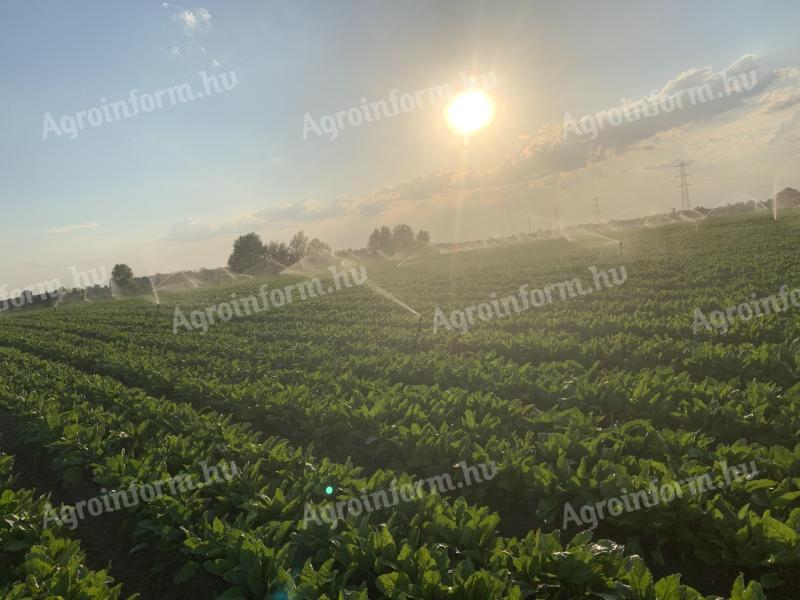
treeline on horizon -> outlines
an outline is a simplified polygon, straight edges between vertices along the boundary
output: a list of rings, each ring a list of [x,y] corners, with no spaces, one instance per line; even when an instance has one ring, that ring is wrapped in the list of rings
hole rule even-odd
[[[416,234],[408,224],[398,224],[391,227],[384,225],[373,230],[369,237],[365,248],[340,250],[334,253],[329,245],[317,238],[309,239],[303,230],[297,232],[288,243],[272,240],[265,244],[257,233],[251,232],[237,238],[227,264],[229,271],[238,274],[274,275],[305,258],[320,259],[351,254],[390,257],[431,244],[429,231],[420,229]],[[31,308],[51,307],[62,302],[66,304],[75,302],[108,299],[112,297],[112,282],[120,295],[137,295],[152,292],[152,286],[149,276],[136,277],[127,264],[117,264],[107,285],[96,285],[84,288],[60,288],[37,293],[30,289],[20,290],[18,295],[0,299],[0,314],[8,311]],[[690,210],[707,216],[713,212],[718,215],[748,213],[761,208],[771,211],[777,206],[779,210],[795,208],[800,208],[800,190],[787,186],[773,197],[761,202],[753,199],[728,204],[711,209],[700,205]],[[611,222],[621,225],[638,223],[642,217]],[[522,236],[531,239],[548,239],[546,231],[540,230],[535,236]],[[673,213],[684,212],[673,209]]]

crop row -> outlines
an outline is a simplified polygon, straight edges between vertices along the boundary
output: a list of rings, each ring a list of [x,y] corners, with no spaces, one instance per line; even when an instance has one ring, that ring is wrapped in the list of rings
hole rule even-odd
[[[604,534],[624,537],[633,548],[641,548],[660,561],[663,554],[702,557],[710,566],[760,568],[777,564],[790,573],[798,563],[798,536],[774,536],[771,530],[784,526],[791,529],[799,514],[796,476],[800,474],[798,455],[780,446],[767,447],[738,441],[719,446],[706,434],[654,428],[649,421],[635,419],[604,429],[577,408],[599,390],[607,395],[622,378],[585,390],[570,410],[554,408],[544,412],[513,402],[504,402],[491,395],[421,387],[379,386],[378,382],[311,374],[305,386],[284,386],[277,383],[225,385],[207,383],[199,373],[164,370],[150,375],[146,364],[124,363],[132,358],[106,348],[101,359],[92,364],[85,351],[74,347],[61,350],[63,359],[125,379],[138,375],[137,385],[161,391],[167,381],[171,397],[230,412],[269,431],[284,431],[296,443],[314,442],[326,455],[339,457],[356,456],[371,464],[428,475],[439,472],[460,460],[497,460],[499,473],[492,482],[467,494],[500,509],[524,511],[531,526],[560,528],[563,506],[568,502],[578,506],[646,487],[651,477],[669,481],[700,475],[722,462],[734,464],[756,461],[762,474],[758,480],[704,497],[688,498],[664,507],[614,518],[603,524]],[[705,394],[707,404],[698,399],[693,403],[698,415],[709,411],[709,405],[720,397],[714,386],[677,388],[673,373],[654,373],[649,380],[630,379],[639,412],[670,418],[669,409],[678,410],[698,394]],[[754,384],[733,402],[718,405],[711,417],[727,429],[736,417],[746,432],[754,435],[768,428],[770,412],[779,408],[796,423],[800,410],[797,398],[777,401],[762,384]],[[558,430],[549,442],[537,442],[535,432]],[[600,414],[616,411],[615,406],[600,405]],[[737,515],[720,521],[707,515]],[[626,397],[618,388],[612,400]],[[670,404],[658,406],[662,395]]]
[[[675,575],[654,583],[641,558],[624,556],[621,547],[609,542],[590,543],[591,534],[581,534],[563,548],[555,535],[532,532],[522,540],[497,537],[495,530],[498,518],[484,509],[475,509],[458,499],[452,506],[436,494],[425,494],[399,507],[388,517],[380,511],[346,519],[336,531],[314,525],[301,529],[304,500],[319,498],[321,485],[336,481],[337,495],[345,499],[388,486],[393,474],[381,471],[364,481],[351,466],[315,461],[312,455],[273,438],[264,441],[212,413],[199,414],[187,405],[157,400],[103,378],[86,375],[12,351],[0,350],[2,368],[9,376],[0,388],[2,404],[31,425],[27,434],[49,449],[58,464],[89,469],[95,481],[115,489],[193,469],[202,461],[233,461],[240,466],[240,478],[200,489],[177,498],[166,495],[132,510],[133,539],[167,562],[184,561],[178,577],[187,577],[200,566],[223,578],[231,587],[224,598],[259,598],[269,591],[286,591],[293,597],[365,597],[368,590],[396,599],[407,593],[427,598],[518,598],[532,590],[542,599],[598,593],[620,598],[700,598],[699,594],[680,585]],[[740,578],[731,594],[745,598],[764,598],[759,585],[752,581],[745,592]]]

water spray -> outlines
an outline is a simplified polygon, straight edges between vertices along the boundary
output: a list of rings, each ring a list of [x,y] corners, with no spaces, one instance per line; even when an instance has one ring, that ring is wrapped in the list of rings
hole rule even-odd
[[[414,315],[418,318],[418,326],[414,337],[413,344],[416,345],[422,328],[423,316],[418,312],[375,283],[367,278],[367,286],[380,295],[392,301]]]
[[[270,257],[267,256],[266,259],[275,264],[279,266],[284,270],[288,270],[291,268],[287,266]]]
[[[778,218],[778,203],[777,199],[778,195],[778,185],[777,176],[773,178],[773,190],[772,199],[773,217],[775,225],[777,226]]]
[[[149,278],[151,282],[151,286],[153,287],[154,291],[154,292],[158,290],[163,288],[165,283],[175,276],[183,273],[183,271],[179,271],[171,274],[160,282],[160,283],[157,287],[153,285],[152,277]]]
[[[392,301],[408,311],[417,317],[421,317],[420,313],[416,311],[387,291],[371,280],[367,278],[367,286],[374,290],[378,294]]]
[[[391,301],[409,312],[418,318],[418,325],[414,340],[415,345],[421,331],[423,316],[418,312],[400,300],[395,296],[383,288],[372,280],[367,277],[366,282],[367,287],[379,295]],[[359,265],[363,266],[356,255],[349,251],[346,252],[355,259]]]
[[[155,298],[155,303],[160,306],[160,299],[158,295],[157,290],[153,282],[153,281],[152,277],[148,277],[148,279],[151,284],[151,286],[152,292]]]
[[[583,228],[577,227],[571,227],[570,229],[584,233],[590,236],[599,238],[614,243],[620,243],[620,240],[603,235]],[[573,241],[572,239],[568,241]]]
[[[398,267],[410,259],[421,251],[427,246],[434,247],[430,242],[423,242],[424,245],[410,253],[410,254],[395,265]]]
[[[158,295],[157,290],[153,282],[152,277],[148,277],[149,282],[150,281],[153,294],[156,300],[156,308],[154,314],[153,325],[155,325],[158,317],[160,306],[160,299]]]
[[[684,222],[688,222],[694,224],[695,226],[695,230],[698,231],[699,229],[699,221],[692,219],[684,214],[680,212],[680,217]]]

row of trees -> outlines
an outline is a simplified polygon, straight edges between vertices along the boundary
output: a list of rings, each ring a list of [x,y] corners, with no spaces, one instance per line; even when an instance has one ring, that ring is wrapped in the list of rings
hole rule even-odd
[[[240,236],[234,243],[233,251],[228,260],[228,267],[232,272],[241,273],[263,263],[267,263],[276,267],[288,266],[306,257],[326,256],[331,254],[331,247],[317,238],[309,239],[302,230],[293,236],[289,243],[274,241],[264,244],[259,235],[253,232]]]
[[[232,272],[241,273],[255,266],[266,263],[278,267],[289,266],[306,257],[330,256],[332,251],[330,246],[317,238],[311,239],[301,230],[292,237],[288,244],[272,240],[265,245],[259,235],[253,232],[240,236],[234,243],[233,251],[228,260],[228,266]],[[427,231],[420,230],[416,235],[411,227],[405,224],[399,224],[390,229],[387,225],[375,229],[370,236],[367,248],[371,251],[379,251],[388,255],[392,255],[404,249],[423,243],[430,243],[430,237]],[[133,289],[134,273],[127,264],[115,264],[111,274],[111,280],[122,290]]]
[[[392,255],[398,252],[422,243],[430,243],[430,236],[428,232],[424,230],[419,230],[415,237],[413,229],[409,226],[405,224],[397,224],[391,229],[385,225],[380,228],[376,228],[369,237],[367,248],[372,251],[379,251],[387,255]]]

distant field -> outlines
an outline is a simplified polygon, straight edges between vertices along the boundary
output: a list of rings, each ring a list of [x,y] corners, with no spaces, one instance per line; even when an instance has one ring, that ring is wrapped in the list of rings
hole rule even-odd
[[[710,314],[800,287],[800,218],[759,214],[603,234],[623,243],[585,236],[407,260],[402,264],[366,264],[369,280],[423,316],[422,321],[366,283],[214,324],[204,333],[174,326],[176,306],[184,315],[224,302],[282,288],[304,279],[279,276],[160,297],[161,307],[144,298],[14,314],[0,318],[0,405],[5,425],[21,443],[0,449],[15,456],[19,483],[71,505],[104,489],[120,489],[185,473],[201,473],[201,463],[235,462],[239,476],[183,493],[171,493],[97,519],[88,515],[74,531],[65,526],[57,534],[80,540],[92,570],[110,566],[125,595],[142,590],[145,597],[175,597],[175,585],[196,585],[191,597],[258,598],[666,598],[800,598],[800,307],[746,319],[729,310],[724,324]],[[363,496],[434,476],[466,485],[369,511]],[[463,334],[449,321],[453,312],[515,295],[520,312],[475,320]],[[683,480],[680,496],[634,510],[612,511],[608,500],[649,490],[652,480],[669,487]],[[591,267],[625,276],[590,294],[562,298],[552,285],[579,278],[584,290],[595,284]],[[0,538],[0,563],[23,564],[32,543],[5,548]],[[520,287],[551,290],[552,301],[525,309]],[[92,529],[118,528],[118,547],[96,546]],[[465,483],[464,467],[493,464],[496,473]],[[727,477],[722,465],[756,465],[750,478]],[[330,520],[321,508],[359,498]],[[707,316],[713,329],[697,328],[696,308]],[[438,308],[453,327],[433,326]],[[584,524],[565,520],[567,504]]]

